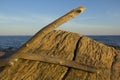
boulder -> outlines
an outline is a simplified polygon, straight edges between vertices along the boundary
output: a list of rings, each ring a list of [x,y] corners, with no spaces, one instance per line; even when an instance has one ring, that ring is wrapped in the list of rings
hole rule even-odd
[[[31,49],[27,51],[27,53],[31,53],[31,50],[33,55],[34,54],[43,54],[56,57],[67,60],[72,61],[74,61],[78,63],[92,66],[96,68],[97,70],[97,72],[96,73],[92,73],[87,71],[76,69],[74,68],[61,65],[38,61],[36,60],[18,59],[19,60],[15,62],[14,65],[9,66],[5,66],[0,72],[0,79],[3,80],[120,80],[120,68],[119,70],[120,64],[120,50],[114,48],[103,44],[92,39],[88,37],[75,33],[63,31],[52,31],[46,35],[40,40],[40,44],[34,44],[40,46],[32,51]]]

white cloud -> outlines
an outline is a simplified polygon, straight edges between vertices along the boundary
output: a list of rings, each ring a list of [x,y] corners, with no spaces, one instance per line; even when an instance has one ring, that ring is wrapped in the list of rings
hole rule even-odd
[[[120,11],[115,9],[116,10],[107,10],[105,15],[106,15],[111,18],[115,18],[113,17],[118,18],[120,18]]]
[[[12,16],[0,15],[0,20],[1,24],[3,21],[4,23],[7,22],[5,23],[10,22],[16,21],[14,22],[18,21],[27,22],[32,22],[33,20],[29,18],[22,17],[18,16]]]
[[[60,30],[58,29],[62,30],[69,31],[81,34],[88,35],[116,35],[120,34],[119,29],[120,31],[120,28],[115,27],[117,28],[114,27],[114,26],[107,24],[109,25],[103,24],[89,24],[85,23],[87,24],[83,23],[78,23],[74,22],[70,21],[72,22],[67,23],[60,27],[56,29]]]
[[[54,20],[55,20],[55,17],[51,16],[42,15],[42,16],[40,15],[32,14],[28,16],[21,16],[23,17],[18,16],[4,15],[0,14],[0,34],[12,34],[10,35],[15,34],[23,35],[26,34],[24,35],[28,34],[27,35],[31,34],[30,35],[34,34],[38,31],[43,27],[50,23]],[[67,23],[66,23],[59,28],[57,29],[67,30],[65,31],[70,31],[83,34],[90,34],[88,35],[95,34],[100,34],[98,35],[107,34],[120,34],[119,32],[120,28],[116,28],[113,26],[109,24],[107,25],[108,24],[94,23],[89,23],[85,20],[98,19],[96,18],[98,17],[91,17],[88,16],[84,17],[80,17],[80,20],[78,19],[79,20],[74,21],[75,20],[70,21]],[[83,20],[82,22],[79,23],[78,21]],[[12,27],[9,29],[8,28],[8,27]],[[7,32],[4,31],[8,30]],[[85,22],[83,21],[85,21],[87,22]]]
[[[39,21],[40,24],[50,22],[52,20],[51,17],[38,15],[37,16],[35,15],[24,16],[20,17],[22,16],[18,16],[4,15],[0,14],[0,23],[9,23],[14,22],[12,23],[17,22],[25,22],[23,23],[27,22],[32,23],[30,22],[34,23],[38,23]]]
[[[30,35],[34,34],[43,27],[47,25],[48,24],[53,21],[51,17],[45,16],[41,15],[43,16],[39,15],[34,15],[24,16],[26,17],[22,16],[23,17],[18,16],[4,15],[0,14],[0,35],[6,34],[7,35],[11,34],[12,35],[16,35],[14,34],[19,35],[17,34],[22,35]]]

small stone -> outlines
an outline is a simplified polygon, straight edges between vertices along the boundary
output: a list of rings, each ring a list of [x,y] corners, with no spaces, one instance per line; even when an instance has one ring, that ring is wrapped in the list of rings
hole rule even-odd
[[[29,44],[26,44],[26,47],[29,47]]]

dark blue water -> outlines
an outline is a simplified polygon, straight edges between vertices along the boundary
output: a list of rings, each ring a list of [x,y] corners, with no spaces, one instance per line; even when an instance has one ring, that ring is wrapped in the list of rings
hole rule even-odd
[[[15,48],[19,48],[21,46],[33,36],[0,36],[0,48],[4,48],[3,49],[11,47]],[[103,43],[109,45],[120,47],[120,36],[88,36],[91,38],[98,41]]]
[[[120,36],[88,36],[91,38],[102,43],[107,45],[116,47],[120,49]]]
[[[19,48],[21,46],[32,37],[30,36],[0,36],[0,48],[4,48],[3,49],[11,47],[15,48]]]

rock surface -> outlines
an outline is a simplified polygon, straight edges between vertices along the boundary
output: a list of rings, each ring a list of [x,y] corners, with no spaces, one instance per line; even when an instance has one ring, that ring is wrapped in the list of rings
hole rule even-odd
[[[11,66],[8,66],[4,67],[4,69],[0,71],[0,79],[3,80],[120,80],[120,68],[119,70],[120,64],[120,51],[112,47],[107,46],[103,44],[89,38],[75,33],[62,31],[53,31],[48,34],[41,40],[40,41],[39,48],[35,49],[33,53],[34,54],[47,54],[47,55],[59,57],[59,58],[69,60],[73,60],[80,63],[90,65],[96,67],[99,71],[99,73],[92,73],[84,71],[71,68],[54,64],[47,63],[38,61],[34,61],[30,60],[20,59]]]

